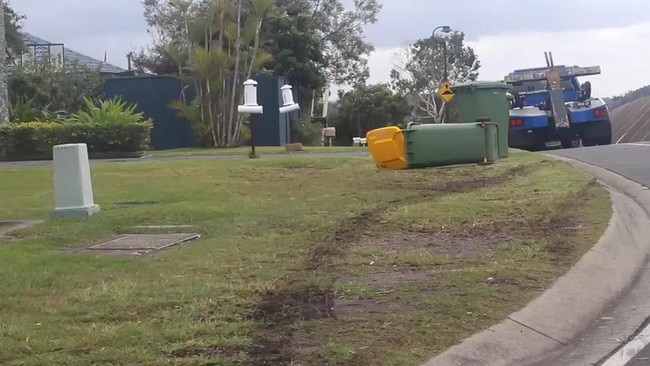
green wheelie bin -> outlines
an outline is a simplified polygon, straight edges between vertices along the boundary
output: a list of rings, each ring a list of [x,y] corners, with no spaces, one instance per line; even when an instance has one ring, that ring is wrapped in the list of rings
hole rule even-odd
[[[456,96],[447,104],[448,111],[446,123],[474,123],[484,118],[489,118],[491,123],[496,123],[498,127],[498,143],[499,157],[504,158],[508,157],[509,104],[506,95],[506,91],[511,88],[507,83],[492,81],[475,81],[452,86],[451,89]]]

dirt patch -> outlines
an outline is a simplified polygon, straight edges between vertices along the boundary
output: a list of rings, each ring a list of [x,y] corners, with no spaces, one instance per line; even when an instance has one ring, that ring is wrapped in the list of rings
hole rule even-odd
[[[332,260],[343,253],[345,249],[356,242],[361,241],[365,234],[373,227],[381,223],[380,218],[384,212],[397,206],[413,203],[440,194],[462,193],[503,184],[518,176],[529,174],[538,166],[530,165],[520,165],[510,168],[500,175],[488,177],[474,177],[475,172],[467,172],[467,178],[439,183],[411,181],[390,184],[390,186],[404,190],[417,190],[418,194],[389,202],[370,211],[363,212],[343,222],[337,230],[312,248],[306,264],[307,269],[325,269],[332,268]],[[505,238],[491,236],[485,237],[473,235],[465,238],[455,238],[456,234],[437,233],[432,236],[427,232],[426,239],[438,245],[430,245],[429,252],[433,254],[440,254],[455,255],[468,252],[470,248],[485,247],[485,243],[501,242]],[[423,236],[418,233],[412,238],[400,234],[401,238],[391,238],[382,240],[383,244],[400,243],[399,248],[410,250],[422,244],[409,244],[422,242]],[[390,249],[391,245],[381,245]],[[396,245],[394,250],[399,249]]]
[[[268,365],[289,364],[297,357],[318,349],[321,340],[296,333],[296,322],[323,319],[360,320],[369,319],[375,314],[408,312],[417,308],[417,304],[393,294],[396,289],[408,284],[423,284],[428,286],[426,291],[439,291],[428,281],[432,277],[424,271],[411,268],[398,268],[348,280],[378,289],[369,297],[337,296],[332,286],[303,285],[294,283],[278,283],[275,289],[265,292],[253,307],[249,318],[260,324],[257,330],[251,335],[253,346],[248,355],[247,365]],[[386,251],[398,254],[406,252],[420,251],[436,255],[465,256],[496,248],[508,240],[508,236],[480,230],[468,232],[413,230],[383,238],[371,238],[372,229],[382,224],[381,219],[386,211],[402,205],[419,202],[423,199],[446,194],[460,193],[482,188],[503,184],[519,175],[527,174],[536,167],[529,165],[521,165],[509,169],[498,176],[488,177],[475,177],[476,172],[469,172],[460,179],[440,183],[440,177],[436,178],[437,182],[424,182],[405,177],[407,181],[393,184],[393,188],[413,190],[414,194],[390,202],[384,203],[342,221],[336,230],[313,245],[305,259],[304,268],[326,277],[333,277],[336,269],[335,259],[342,256],[351,245],[366,245],[379,246]],[[281,178],[298,174],[313,174],[319,172],[320,167],[299,165],[277,171]]]
[[[294,165],[286,165],[281,168],[274,170],[274,178],[297,178],[303,176],[311,176],[323,173],[323,171],[331,169],[331,167],[322,165],[303,165],[298,164]]]
[[[383,299],[349,299],[341,298],[334,301],[334,314],[337,319],[350,320],[360,320],[367,319],[369,315],[387,313],[399,313],[415,309],[414,305],[399,301],[394,301]]]
[[[500,233],[483,230],[461,231],[439,230],[432,231],[422,230],[412,230],[397,234],[376,238],[365,237],[357,244],[360,246],[367,246],[380,247],[387,252],[393,254],[403,254],[409,252],[421,252],[433,255],[441,255],[455,257],[465,257],[488,251],[494,250],[507,243],[511,240],[510,236]]]
[[[335,298],[334,303],[334,315],[337,319],[342,317],[347,318],[354,314],[356,318],[364,318],[373,313],[409,310],[415,308],[412,304],[407,303],[398,297],[390,297],[392,293],[411,284],[421,284],[432,278],[429,274],[420,269],[408,267],[398,267],[381,272],[377,272],[362,276],[346,277],[338,278],[337,283],[344,288],[346,285],[359,286],[370,291],[361,295],[351,295],[345,290],[339,291],[340,295]]]
[[[223,357],[235,362],[246,360],[246,354],[241,350],[218,347],[189,347],[175,350],[170,353],[171,358],[182,359],[195,358],[195,357],[207,359],[217,357]]]
[[[538,167],[530,165],[519,165],[508,169],[499,175],[491,176],[481,176],[473,172],[469,171],[464,174],[459,174],[463,179],[454,179],[441,182],[437,181],[432,182],[427,180],[411,180],[404,182],[394,183],[389,186],[399,189],[408,190],[452,193],[461,193],[468,192],[473,190],[491,187],[507,183],[508,181],[520,176],[529,174]]]
[[[44,222],[44,220],[13,220],[9,221],[0,221],[0,242],[5,242],[19,240],[10,234],[16,230],[24,229],[40,224]]]
[[[392,270],[372,273],[362,277],[343,277],[338,279],[336,283],[343,284],[358,284],[364,286],[373,287],[379,290],[390,290],[395,289],[405,284],[416,282],[421,282],[431,278],[431,276],[420,268],[416,267],[397,267]]]
[[[544,250],[552,255],[558,263],[567,262],[572,262],[574,258],[576,230],[580,230],[581,226],[576,222],[572,214],[576,207],[580,207],[594,198],[593,186],[597,184],[595,180],[575,194],[570,195],[554,210],[531,220],[519,220],[511,218],[494,226],[502,233],[506,233],[512,237],[523,240],[538,240],[543,237],[547,243]]]

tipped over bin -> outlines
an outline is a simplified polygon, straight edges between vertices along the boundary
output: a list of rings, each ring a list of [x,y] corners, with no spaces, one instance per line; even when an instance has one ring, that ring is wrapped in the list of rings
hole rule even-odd
[[[413,168],[419,168],[474,163],[492,163],[499,159],[498,142],[499,127],[496,123],[480,122],[481,123],[453,124],[410,124],[407,128],[402,130],[394,126],[377,129],[368,132],[368,146],[371,154],[378,168],[391,170]]]

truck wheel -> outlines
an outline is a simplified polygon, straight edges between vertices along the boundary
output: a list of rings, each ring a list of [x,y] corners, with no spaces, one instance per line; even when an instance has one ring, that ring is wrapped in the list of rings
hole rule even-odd
[[[608,135],[601,138],[598,143],[600,145],[610,145],[612,142],[612,137],[611,130],[610,130]]]
[[[562,139],[561,142],[562,148],[567,149],[572,148],[579,147],[580,141],[580,139]]]
[[[612,137],[612,133],[611,122],[606,121],[593,124],[584,130],[581,135],[582,142],[584,146],[607,145],[611,144]]]

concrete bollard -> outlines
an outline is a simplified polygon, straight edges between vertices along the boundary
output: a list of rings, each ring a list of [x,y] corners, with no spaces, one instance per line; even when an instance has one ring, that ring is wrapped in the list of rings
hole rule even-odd
[[[90,216],[99,212],[101,208],[94,203],[93,193],[87,148],[85,143],[69,144],[53,146],[54,178],[55,200],[55,208],[51,212],[51,217],[81,217]]]

